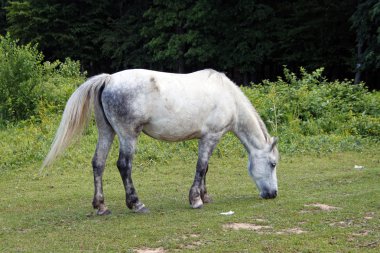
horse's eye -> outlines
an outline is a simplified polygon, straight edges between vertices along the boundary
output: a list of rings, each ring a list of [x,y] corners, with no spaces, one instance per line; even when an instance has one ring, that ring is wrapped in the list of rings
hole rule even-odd
[[[271,162],[270,164],[272,168],[275,168],[277,164],[275,162]]]

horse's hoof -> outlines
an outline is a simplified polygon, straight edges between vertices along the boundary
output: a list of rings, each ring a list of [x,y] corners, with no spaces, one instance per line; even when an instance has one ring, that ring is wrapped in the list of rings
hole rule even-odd
[[[145,207],[145,205],[141,203],[139,204],[137,204],[133,209],[134,212],[137,213],[149,213],[149,209]]]
[[[148,208],[144,207],[141,208],[137,210],[134,210],[135,213],[140,213],[145,214],[150,212]]]
[[[110,215],[111,213],[112,212],[108,209],[104,209],[106,210],[97,210],[97,215],[102,216]]]
[[[212,198],[207,194],[205,194],[203,198],[203,203],[212,203]]]
[[[195,209],[199,209],[203,207],[203,203],[201,199],[202,198],[197,198],[196,200],[191,203],[192,208]]]

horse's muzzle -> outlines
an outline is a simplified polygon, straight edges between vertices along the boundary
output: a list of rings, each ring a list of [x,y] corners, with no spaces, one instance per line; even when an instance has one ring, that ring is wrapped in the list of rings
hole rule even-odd
[[[272,199],[276,198],[277,194],[277,190],[273,190],[271,191],[264,191],[260,193],[260,197],[264,199]]]

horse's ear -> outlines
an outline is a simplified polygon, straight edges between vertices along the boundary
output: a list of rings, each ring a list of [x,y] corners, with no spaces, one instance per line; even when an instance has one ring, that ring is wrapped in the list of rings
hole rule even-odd
[[[270,150],[273,150],[277,144],[279,140],[278,137],[272,137],[272,141]]]

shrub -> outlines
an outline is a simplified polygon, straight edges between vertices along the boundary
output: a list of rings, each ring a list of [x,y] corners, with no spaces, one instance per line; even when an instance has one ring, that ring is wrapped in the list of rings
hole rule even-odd
[[[335,135],[345,136],[356,135],[362,137],[369,137],[378,139],[380,135],[380,103],[378,94],[369,91],[363,84],[355,85],[349,80],[328,82],[322,75],[323,68],[318,69],[310,73],[301,67],[301,76],[300,78],[285,68],[284,73],[285,79],[281,78],[274,82],[265,81],[261,84],[251,84],[253,86],[242,88],[257,109],[270,130],[274,135],[293,136],[295,134],[302,136]]]
[[[43,57],[37,50],[36,47],[29,44],[24,46],[18,46],[16,41],[12,41],[9,34],[5,37],[0,37],[0,100],[2,101],[0,105],[0,120],[13,121],[27,118],[33,114],[34,114],[38,103],[38,95],[36,91],[36,86],[40,83],[42,76],[42,69],[41,64]]]
[[[39,113],[59,113],[63,110],[66,103],[68,99],[78,86],[80,84],[84,82],[85,76],[84,74],[80,72],[80,65],[79,61],[74,61],[67,57],[64,62],[56,61],[52,63],[46,61],[43,66],[43,70],[44,79],[37,88],[41,98],[40,102],[37,109]]]
[[[43,55],[37,49],[36,45],[20,45],[7,34],[5,37],[0,35],[0,124],[18,121],[38,117],[39,111],[54,110],[58,108],[62,108],[68,97],[75,88],[77,84],[83,81],[84,77],[80,72],[79,63],[66,58],[65,62],[56,61],[52,63],[47,62],[43,62]]]

